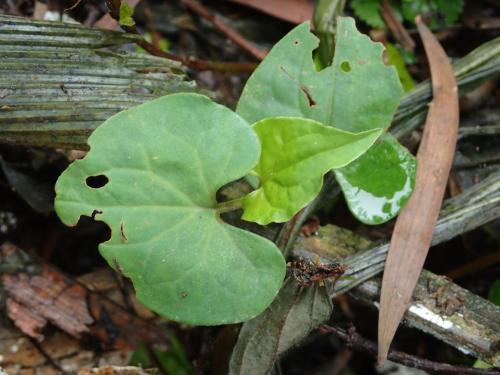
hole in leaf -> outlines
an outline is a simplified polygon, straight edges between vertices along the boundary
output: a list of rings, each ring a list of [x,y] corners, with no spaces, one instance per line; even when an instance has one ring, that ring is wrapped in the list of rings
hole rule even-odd
[[[93,176],[87,177],[86,182],[87,186],[91,188],[95,188],[96,189],[101,188],[106,185],[109,181],[109,179],[104,175],[95,175],[97,176]]]
[[[124,243],[128,242],[128,240],[125,234],[124,228],[124,224],[122,221],[120,224],[120,234],[121,242]]]
[[[347,61],[345,61],[340,64],[340,66],[341,70],[345,72],[350,72],[351,70],[351,66],[349,62]]]
[[[309,91],[309,90],[306,86],[302,85],[300,87],[301,90],[305,95],[308,101],[309,107],[312,107],[316,105],[316,103],[312,97],[312,96]]]
[[[293,42],[294,45],[298,45],[299,44],[299,40],[295,39]]]

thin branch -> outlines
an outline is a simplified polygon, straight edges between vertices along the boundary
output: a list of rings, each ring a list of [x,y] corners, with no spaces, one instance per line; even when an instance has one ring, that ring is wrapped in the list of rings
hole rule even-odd
[[[157,56],[167,58],[171,60],[180,62],[186,66],[199,71],[208,70],[239,72],[252,72],[257,67],[256,63],[224,62],[217,62],[213,61],[196,59],[189,56],[178,56],[162,50],[143,38],[141,33],[137,29],[135,25],[131,26],[120,25],[123,30],[128,33],[141,36],[141,38],[134,42],[151,54]],[[111,17],[118,21],[119,21],[120,0],[107,0],[108,7]]]
[[[256,47],[239,33],[223,21],[221,17],[211,11],[196,0],[181,0],[181,3],[189,9],[215,26],[219,31],[227,36],[230,40],[253,56],[260,60],[264,59],[268,52],[268,51]]]
[[[410,51],[414,50],[416,44],[403,25],[398,19],[395,14],[388,0],[383,0],[380,5],[380,12],[386,24],[391,31],[395,39],[406,49]]]
[[[464,375],[493,375],[499,373],[499,369],[479,369],[462,366],[456,366],[444,363],[436,362],[432,361],[400,351],[390,350],[388,355],[388,359],[394,362],[402,364],[406,366],[439,373],[457,374]],[[319,328],[320,332],[328,333],[332,333],[347,343],[347,345],[355,350],[363,352],[375,357],[377,354],[377,345],[373,342],[363,337],[357,333],[353,327],[347,330],[323,324]]]
[[[77,0],[73,5],[68,8],[64,9],[64,12],[67,12],[72,10],[79,6],[79,4],[83,1],[81,0]]]

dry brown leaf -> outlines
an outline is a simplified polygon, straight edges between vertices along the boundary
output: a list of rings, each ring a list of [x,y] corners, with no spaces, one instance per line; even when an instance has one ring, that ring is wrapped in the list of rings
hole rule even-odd
[[[301,23],[305,21],[313,19],[314,7],[313,3],[308,0],[271,0],[273,1],[265,0],[230,0],[230,1],[251,7],[273,16],[295,24]]]
[[[429,62],[432,78],[433,100],[430,104],[422,139],[417,156],[418,164],[415,188],[411,198],[398,217],[392,237],[383,277],[380,306],[378,333],[378,361],[380,365],[386,360],[389,347],[398,326],[409,303],[430,246],[433,232],[441,206],[455,150],[459,120],[458,91],[451,63],[437,40],[418,16],[416,22]]]

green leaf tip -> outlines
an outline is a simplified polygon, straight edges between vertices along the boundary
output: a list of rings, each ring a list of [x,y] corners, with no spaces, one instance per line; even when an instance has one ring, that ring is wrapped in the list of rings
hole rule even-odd
[[[395,68],[384,64],[382,57],[383,45],[372,41],[358,31],[353,18],[339,17],[337,24],[335,52],[331,66],[317,72],[311,56],[318,44],[318,39],[310,32],[308,24],[300,24],[275,45],[247,82],[237,106],[237,112],[251,124],[269,117],[284,116],[299,117],[317,121],[325,125],[355,133],[376,129],[388,129],[403,93],[403,90]],[[336,171],[337,179],[341,174],[347,182],[340,184],[351,211],[360,220],[367,223],[380,223],[382,218],[386,221],[396,215],[411,194],[399,177],[393,180],[385,177],[387,169],[392,168],[391,176],[401,176],[394,165],[394,154],[401,157],[400,162],[406,166],[404,173],[414,179],[415,161],[396,141],[368,150],[364,156],[350,164],[348,172]],[[363,207],[374,202],[364,201],[355,192],[361,188],[371,196],[387,199],[382,205],[391,204],[391,214],[381,216]],[[364,157],[377,162],[369,163],[373,169],[370,174],[373,183],[359,174],[366,169],[355,167]],[[386,192],[379,194],[379,179],[385,179]],[[385,136],[381,143],[388,142]],[[395,195],[399,197],[393,204]]]
[[[254,170],[260,179],[260,187],[245,197],[243,204],[244,212],[242,218],[249,221],[253,221],[263,225],[273,222],[283,222],[288,220],[315,197],[320,191],[323,180],[323,175],[331,169],[340,168],[345,166],[364,153],[375,141],[380,135],[383,129],[375,129],[356,134],[325,126],[317,121],[299,118],[287,117],[275,117],[262,120],[256,123],[252,127],[260,139],[262,147],[260,159]]]
[[[123,26],[131,26],[135,25],[135,22],[133,18],[134,8],[133,8],[124,1],[121,1],[119,11],[119,24]]]
[[[281,286],[285,273],[285,263],[282,254],[271,241],[223,222],[219,217],[215,195],[220,187],[249,173],[258,161],[260,149],[258,138],[249,125],[235,113],[203,96],[195,94],[171,94],[116,114],[96,129],[89,139],[90,151],[84,159],[74,162],[60,177],[56,185],[56,212],[64,223],[75,226],[81,215],[93,216],[108,225],[112,232],[110,240],[100,245],[100,252],[110,265],[132,279],[139,300],[153,310],[173,320],[199,325],[212,325],[234,323],[247,320],[257,315],[269,305]],[[103,186],[89,186],[88,177],[104,175],[107,180]]]

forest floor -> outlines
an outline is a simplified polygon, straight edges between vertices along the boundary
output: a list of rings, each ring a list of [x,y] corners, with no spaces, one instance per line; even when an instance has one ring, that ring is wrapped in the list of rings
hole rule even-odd
[[[109,238],[109,230],[105,224],[84,217],[73,229],[63,225],[53,210],[54,187],[58,177],[70,162],[84,155],[86,151],[3,141],[0,116],[0,295],[2,314],[0,325],[0,365],[7,374],[109,373],[222,374],[226,372],[232,348],[237,338],[239,326],[194,327],[176,323],[157,316],[137,302],[130,281],[109,267],[98,251],[98,245]],[[216,101],[234,109],[245,83],[252,71],[277,41],[298,24],[314,18],[315,2],[306,0],[230,0],[226,1],[164,0],[126,0],[134,10],[135,27],[124,27],[125,32],[142,34],[148,41],[144,47],[154,54],[168,56],[184,63],[185,81],[195,81],[198,89],[211,95]],[[323,328],[314,330],[307,338],[280,357],[271,372],[277,374],[418,374],[427,372],[391,362],[377,369],[375,355],[327,330],[329,326],[352,328],[370,342],[377,342],[377,309],[347,293],[334,298],[334,314]],[[500,73],[499,69],[460,96],[460,135],[445,198],[455,197],[500,170]],[[431,248],[424,269],[448,278],[461,287],[500,306],[500,223],[494,214],[494,220]],[[449,2],[413,1],[415,9],[420,6],[435,35],[452,61],[456,61],[483,44],[500,37],[500,2],[493,0],[466,0],[455,11]],[[399,64],[400,77],[407,92],[430,76],[427,59],[414,23],[403,17],[399,1],[392,2],[393,11],[402,22],[391,23],[386,9],[375,0],[363,6],[361,1],[347,1],[342,14],[354,17],[359,30],[394,50],[392,64]],[[113,1],[81,0],[5,0],[0,3],[0,15],[20,16],[35,20],[75,22],[94,28],[122,30],[113,16]],[[337,199],[316,212],[303,226],[298,241],[311,240],[323,227],[335,225],[376,243],[390,240],[395,220],[379,226],[364,225],[354,218],[343,199]],[[482,366],[479,360],[417,329],[404,326],[397,332],[394,347],[415,357],[452,365],[447,373],[461,373],[458,366]],[[422,127],[418,127],[401,141],[415,155],[422,135]],[[8,95],[0,69],[0,111],[8,111],[1,100]],[[149,54],[136,45],[126,44],[121,51]]]

